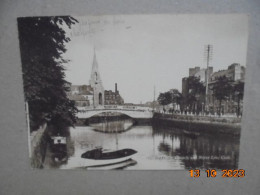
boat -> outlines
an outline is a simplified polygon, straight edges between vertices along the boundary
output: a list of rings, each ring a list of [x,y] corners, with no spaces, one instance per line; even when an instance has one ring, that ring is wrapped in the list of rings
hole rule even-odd
[[[50,144],[52,152],[57,153],[67,153],[67,147],[66,143],[67,145],[66,137],[58,136],[52,136],[51,139],[52,139],[51,146]]]
[[[92,150],[88,151],[87,151],[80,156],[84,159],[84,167],[88,169],[93,168],[107,169],[105,168],[111,169],[111,167],[116,167],[125,166],[130,164],[137,163],[132,159],[133,155],[137,153],[137,151],[128,148],[114,151],[107,151],[102,149],[104,148],[100,147],[98,147]]]
[[[132,149],[123,149],[115,151],[110,152],[108,151],[103,150],[102,147],[99,147],[97,148],[86,152],[81,155],[81,158],[91,159],[98,160],[102,160],[117,159],[119,158],[128,157],[138,152]]]

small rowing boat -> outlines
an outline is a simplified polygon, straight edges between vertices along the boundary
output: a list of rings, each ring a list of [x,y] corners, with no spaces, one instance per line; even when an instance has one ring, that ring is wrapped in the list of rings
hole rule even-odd
[[[82,154],[81,157],[85,159],[85,166],[83,167],[89,168],[98,167],[102,169],[102,167],[106,167],[112,165],[117,165],[121,163],[127,164],[131,161],[129,161],[133,155],[137,153],[138,152],[132,149],[124,149],[113,151],[106,151],[104,150],[100,147],[97,148],[89,151],[88,151]]]

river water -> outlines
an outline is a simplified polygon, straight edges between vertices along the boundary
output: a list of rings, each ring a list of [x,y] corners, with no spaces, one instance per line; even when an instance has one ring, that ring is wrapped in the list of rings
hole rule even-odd
[[[44,166],[46,168],[72,169],[80,167],[79,162],[82,162],[81,154],[100,145],[103,149],[116,150],[127,148],[131,148],[137,151],[133,158],[137,162],[135,165],[123,168],[127,170],[176,170],[193,169],[197,168],[204,169],[210,168],[219,169],[234,169],[238,167],[239,143],[239,137],[223,135],[197,134],[191,134],[181,129],[160,127],[151,125],[131,126],[133,121],[129,120],[113,121],[97,124],[90,126],[77,126],[74,128],[70,128],[70,136],[67,137],[67,151],[65,157],[57,157],[48,147],[45,159]],[[123,129],[127,130],[123,132],[119,132]],[[114,130],[117,129],[119,133]]]

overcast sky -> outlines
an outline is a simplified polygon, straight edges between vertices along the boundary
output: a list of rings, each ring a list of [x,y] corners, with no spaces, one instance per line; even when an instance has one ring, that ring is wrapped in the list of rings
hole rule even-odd
[[[121,95],[127,103],[143,103],[153,100],[154,85],[156,89],[156,97],[161,92],[174,88],[181,90],[182,77],[188,76],[188,69],[195,66],[206,67],[206,61],[204,58],[204,46],[208,44],[213,45],[213,57],[210,64],[215,70],[226,69],[231,63],[239,63],[246,67],[247,40],[248,38],[248,19],[246,15],[117,15],[115,16],[106,16],[74,17],[80,21],[70,29],[66,31],[72,40],[66,45],[67,51],[64,57],[71,60],[66,66],[66,80],[74,84],[89,84],[93,56],[95,47],[100,74],[105,90],[114,90],[114,84],[118,82],[118,89]]]

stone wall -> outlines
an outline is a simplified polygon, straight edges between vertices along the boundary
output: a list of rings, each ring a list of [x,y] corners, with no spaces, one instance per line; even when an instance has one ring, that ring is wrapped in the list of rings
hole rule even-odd
[[[241,129],[241,119],[239,118],[223,118],[219,117],[199,116],[175,115],[155,113],[154,115],[153,122],[154,125],[160,125],[182,129],[193,132],[217,133],[220,133],[236,135],[240,135]]]

